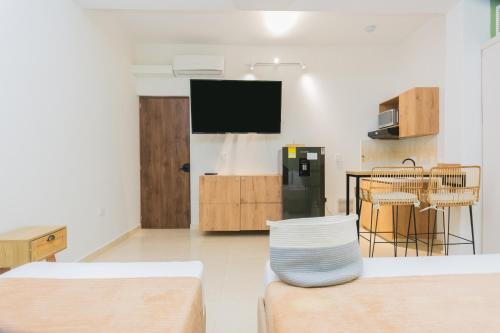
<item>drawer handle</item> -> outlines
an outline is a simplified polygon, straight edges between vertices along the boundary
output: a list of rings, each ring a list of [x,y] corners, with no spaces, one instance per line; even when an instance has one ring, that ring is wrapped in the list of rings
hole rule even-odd
[[[55,235],[52,234],[48,236],[47,239],[48,242],[53,241],[55,239]]]

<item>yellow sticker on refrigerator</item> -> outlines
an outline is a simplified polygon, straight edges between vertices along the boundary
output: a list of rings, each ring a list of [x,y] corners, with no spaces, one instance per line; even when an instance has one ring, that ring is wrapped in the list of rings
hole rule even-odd
[[[296,147],[288,147],[288,158],[296,158]]]

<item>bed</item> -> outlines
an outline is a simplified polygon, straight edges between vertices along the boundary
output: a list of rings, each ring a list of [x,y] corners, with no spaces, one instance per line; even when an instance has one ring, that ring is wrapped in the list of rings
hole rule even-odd
[[[491,332],[500,330],[500,287],[500,255],[431,257],[383,258],[364,258],[364,273],[358,280],[344,285],[322,288],[300,288],[287,285],[281,282],[267,264],[265,278],[266,290],[265,297],[260,299],[258,306],[259,333],[282,333],[309,332],[313,333],[346,332],[428,332],[432,331],[447,332]]]
[[[0,275],[0,332],[28,332],[32,333],[47,332],[126,332],[201,333],[205,331],[205,312],[203,302],[202,280],[203,266],[201,262],[147,262],[125,263],[49,263],[41,262],[27,264]]]

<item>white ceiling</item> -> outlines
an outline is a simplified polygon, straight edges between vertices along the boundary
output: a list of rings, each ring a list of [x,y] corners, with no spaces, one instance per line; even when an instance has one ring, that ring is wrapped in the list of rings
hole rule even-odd
[[[322,45],[345,44],[381,44],[398,43],[437,14],[406,14],[394,15],[340,14],[328,12],[306,12],[286,13],[283,29],[288,25],[288,29],[280,31],[280,17],[278,17],[278,26],[273,28],[276,12],[269,13],[257,11],[107,11],[105,15],[111,15],[117,18],[127,32],[134,43],[179,43],[222,44],[277,45]],[[364,31],[368,25],[377,25],[376,31],[371,33]]]
[[[448,11],[459,0],[74,0],[83,7],[116,17],[135,43],[181,43],[228,44],[299,45],[365,44],[382,44],[397,43],[431,19]],[[279,15],[279,14],[295,16],[288,28],[280,34],[268,28],[270,20],[266,21],[266,15]],[[368,34],[364,29],[370,25],[377,25],[376,31]],[[263,11],[273,11],[268,14]]]
[[[84,8],[93,9],[143,10],[282,10],[305,11],[343,11],[367,13],[440,13],[442,14],[448,11],[458,0],[74,0]]]

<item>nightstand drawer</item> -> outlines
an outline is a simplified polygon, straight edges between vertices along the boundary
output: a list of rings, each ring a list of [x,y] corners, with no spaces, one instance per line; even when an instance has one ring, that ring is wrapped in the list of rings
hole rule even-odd
[[[64,228],[55,232],[36,239],[32,240],[30,245],[31,249],[31,260],[35,261],[43,259],[60,251],[66,248],[67,244],[66,232],[66,228]]]

